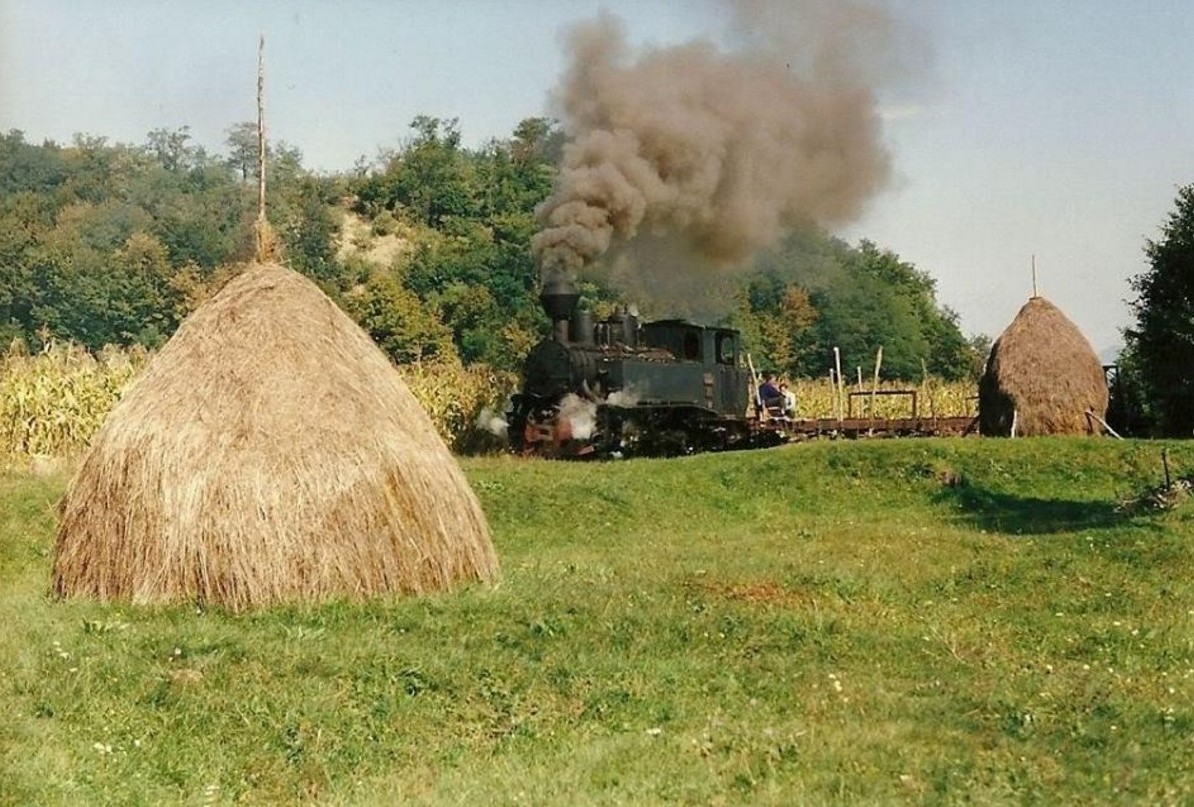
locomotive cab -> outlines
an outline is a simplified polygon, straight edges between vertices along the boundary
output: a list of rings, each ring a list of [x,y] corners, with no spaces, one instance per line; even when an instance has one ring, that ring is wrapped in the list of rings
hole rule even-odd
[[[663,403],[694,405],[725,416],[742,415],[747,405],[747,380],[739,364],[739,333],[731,329],[701,326],[683,320],[674,319],[646,323],[642,328],[642,343],[646,346],[667,351],[674,359],[666,369],[650,366],[634,374],[639,377],[626,380],[633,387],[642,387],[643,397]]]

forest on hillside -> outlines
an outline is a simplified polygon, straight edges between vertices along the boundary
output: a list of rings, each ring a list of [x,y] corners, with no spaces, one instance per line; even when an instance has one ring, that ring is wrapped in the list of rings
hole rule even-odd
[[[299,150],[280,141],[267,151],[267,210],[289,266],[311,277],[399,363],[446,361],[515,371],[527,349],[548,330],[536,298],[539,275],[529,243],[539,227],[535,211],[551,193],[565,139],[558,125],[544,118],[524,119],[510,136],[471,150],[462,145],[458,121],[419,116],[401,143],[343,173],[320,174],[306,168]],[[251,255],[257,188],[256,132],[251,122],[230,126],[222,152],[212,153],[194,142],[187,128],[153,130],[141,144],[112,143],[102,136],[77,135],[70,144],[30,143],[19,129],[0,135],[0,340],[22,340],[34,351],[51,342],[70,341],[97,352],[106,345],[157,347]],[[880,345],[885,379],[920,379],[925,373],[953,380],[977,375],[990,340],[962,335],[956,314],[937,301],[933,277],[875,243],[848,244],[810,223],[717,280],[723,298],[721,311],[691,310],[672,295],[622,287],[614,273],[595,272],[581,277],[585,300],[599,317],[621,304],[635,303],[647,316],[688,316],[740,328],[757,365],[794,377],[823,377],[839,347],[844,367],[870,368]]]

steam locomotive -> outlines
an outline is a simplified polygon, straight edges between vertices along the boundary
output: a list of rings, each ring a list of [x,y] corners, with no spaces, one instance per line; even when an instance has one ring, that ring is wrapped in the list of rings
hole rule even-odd
[[[751,373],[743,366],[740,333],[733,329],[701,326],[677,319],[640,323],[634,311],[621,309],[610,319],[595,322],[589,310],[577,307],[580,294],[570,279],[558,274],[544,283],[539,299],[552,323],[552,336],[536,344],[525,358],[523,390],[512,397],[507,417],[510,446],[518,453],[556,457],[595,458],[674,455],[776,444],[783,439],[778,433],[764,429],[750,413]]]

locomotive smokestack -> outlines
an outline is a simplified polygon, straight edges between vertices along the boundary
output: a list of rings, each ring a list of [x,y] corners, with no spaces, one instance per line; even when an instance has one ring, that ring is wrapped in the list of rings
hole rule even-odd
[[[545,312],[553,324],[553,338],[565,344],[568,340],[569,319],[580,297],[579,291],[574,283],[562,272],[554,272],[545,277],[539,299]]]

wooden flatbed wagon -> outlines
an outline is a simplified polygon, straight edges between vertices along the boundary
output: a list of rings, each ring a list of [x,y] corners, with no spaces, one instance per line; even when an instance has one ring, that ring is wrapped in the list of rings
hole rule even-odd
[[[878,390],[852,392],[848,393],[845,417],[815,418],[788,418],[773,410],[767,410],[761,422],[795,440],[822,437],[843,437],[847,438],[874,437],[964,436],[977,432],[977,416],[921,416],[918,406],[917,390]],[[910,403],[910,416],[904,417],[855,416],[855,401],[864,405],[870,400],[872,407],[876,396],[903,397]]]
[[[806,439],[818,437],[837,437],[856,438],[860,437],[939,436],[963,436],[977,432],[977,418],[968,416],[950,417],[861,418],[860,417],[804,419],[773,418],[770,422],[778,429],[794,439]]]

